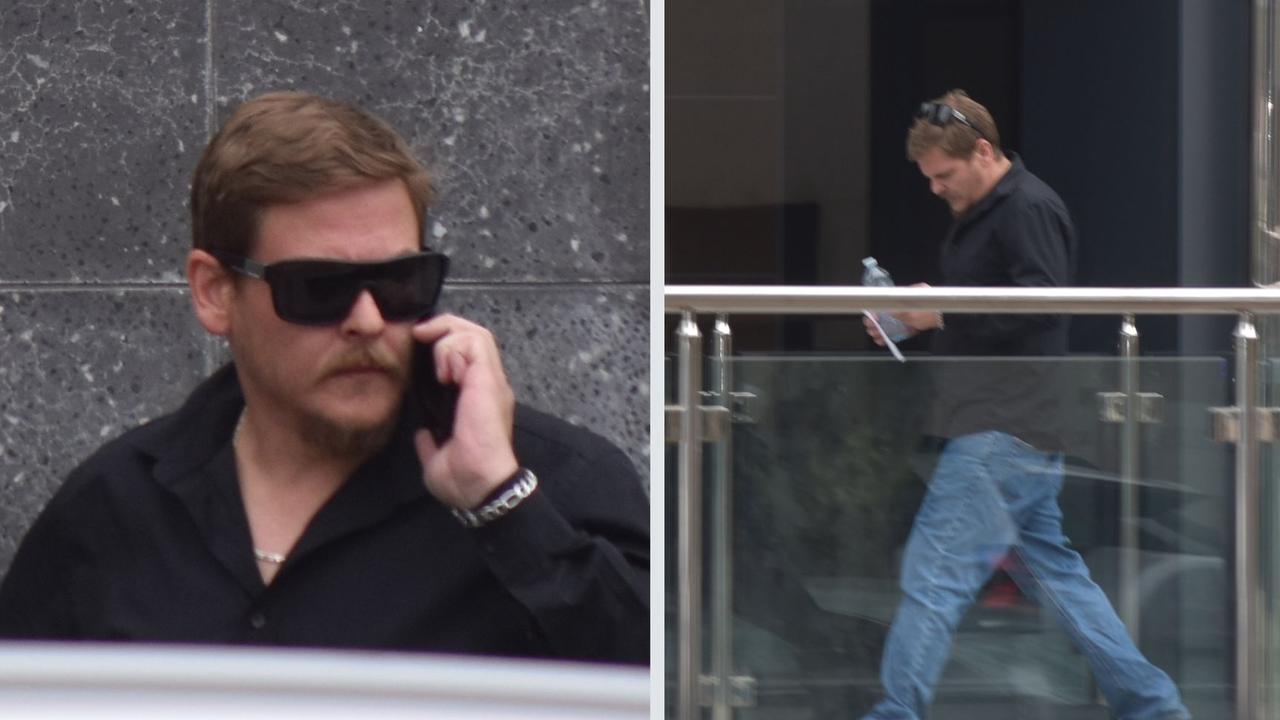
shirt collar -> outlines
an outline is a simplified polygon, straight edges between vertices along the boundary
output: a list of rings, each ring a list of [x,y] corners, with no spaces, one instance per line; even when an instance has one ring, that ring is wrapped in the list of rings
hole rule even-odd
[[[135,441],[138,448],[155,459],[153,476],[163,485],[177,490],[194,470],[207,466],[230,444],[245,403],[234,365],[229,362],[198,386],[179,410],[157,423]],[[401,461],[405,460],[405,450],[413,451],[412,434],[418,423],[412,404],[406,403],[399,414],[396,426],[387,445],[354,473],[353,477],[359,476],[372,466],[384,464],[387,455]],[[410,452],[415,463],[416,452]]]
[[[1019,155],[1011,151],[1003,151],[1011,163],[1010,167],[989,193],[982,198],[957,219],[957,224],[966,224],[983,215],[1001,200],[1013,193],[1026,171],[1025,166]]]
[[[199,385],[179,410],[153,426],[137,440],[138,449],[155,459],[153,475],[162,485],[177,490],[195,469],[207,466],[231,441],[232,434],[244,407],[244,400],[234,366],[228,363]]]
[[[232,437],[245,404],[233,364],[227,364],[199,386],[178,411],[154,424],[135,441],[138,450],[154,458],[153,479],[178,497],[186,507],[214,553],[247,583],[261,584],[253,565],[248,526],[236,475]],[[424,499],[437,505],[441,517],[447,517],[447,509],[429,495],[421,478],[422,472],[412,439],[417,420],[411,404],[406,403],[387,446],[360,467],[319,510],[289,555],[289,563],[333,539],[376,523],[407,503]]]

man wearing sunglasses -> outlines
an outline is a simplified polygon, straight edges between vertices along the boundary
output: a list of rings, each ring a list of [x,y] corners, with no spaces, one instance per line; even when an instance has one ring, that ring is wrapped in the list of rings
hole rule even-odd
[[[196,317],[207,331],[226,340],[233,360],[195,390],[181,409],[109,443],[72,473],[26,537],[0,590],[0,635],[25,638],[65,638],[351,647],[638,662],[648,659],[648,503],[638,477],[623,453],[600,437],[514,403],[496,342],[486,329],[454,315],[433,315],[448,262],[421,241],[433,190],[428,175],[393,129],[356,107],[303,93],[273,93],[242,104],[209,144],[194,174],[191,199],[194,245],[185,264]],[[411,373],[414,349],[434,361],[415,378]],[[436,387],[435,399],[414,403],[415,387]]]
[[[958,624],[978,592],[1007,554],[1015,553],[1022,562],[1008,564],[1022,591],[1056,616],[1082,652],[1114,715],[1125,720],[1180,719],[1190,717],[1171,679],[1144,658],[1078,554],[1068,544],[1057,499],[1063,480],[1063,432],[1059,402],[1063,389],[1056,363],[1018,358],[1064,356],[1067,351],[1067,319],[1060,315],[956,315],[945,320],[936,312],[895,313],[915,332],[934,331],[932,350],[939,357],[974,357],[936,367],[931,434],[946,441],[908,540],[900,570],[903,596],[886,640],[881,667],[885,698],[865,717],[877,720],[925,718]],[[958,89],[921,106],[907,137],[907,155],[928,181],[930,191],[946,202],[955,218],[942,244],[941,271],[946,286],[1070,286],[1076,247],[1075,231],[1063,201],[1050,187],[1029,172],[1017,155],[1002,150],[996,125],[987,109]],[[883,345],[879,329],[867,322],[872,339]]]

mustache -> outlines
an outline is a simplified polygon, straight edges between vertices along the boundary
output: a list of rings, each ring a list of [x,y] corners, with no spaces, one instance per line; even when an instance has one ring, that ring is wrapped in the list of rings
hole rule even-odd
[[[322,375],[326,376],[354,370],[374,369],[388,373],[397,379],[403,379],[406,375],[406,368],[397,356],[385,347],[371,345],[352,349],[330,359],[322,368]]]

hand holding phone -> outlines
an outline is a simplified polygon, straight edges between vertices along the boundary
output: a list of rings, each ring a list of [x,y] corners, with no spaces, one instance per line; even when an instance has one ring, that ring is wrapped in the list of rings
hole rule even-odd
[[[440,383],[436,371],[432,346],[415,341],[412,352],[410,394],[425,428],[430,431],[437,445],[442,445],[452,437],[459,393],[457,385]]]
[[[456,316],[443,313],[413,326],[414,349],[411,393],[426,430],[418,432],[415,442],[428,489],[435,497],[453,508],[471,509],[481,504],[488,494],[512,476],[519,467],[512,446],[515,398],[506,377],[495,338],[486,328]]]

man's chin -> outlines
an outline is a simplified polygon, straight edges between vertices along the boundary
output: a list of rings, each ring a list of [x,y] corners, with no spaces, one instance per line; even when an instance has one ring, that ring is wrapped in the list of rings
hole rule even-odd
[[[378,451],[387,443],[394,428],[397,408],[393,407],[387,412],[365,417],[336,417],[321,415],[311,415],[303,421],[302,435],[308,444],[326,453],[341,457],[365,457]]]

